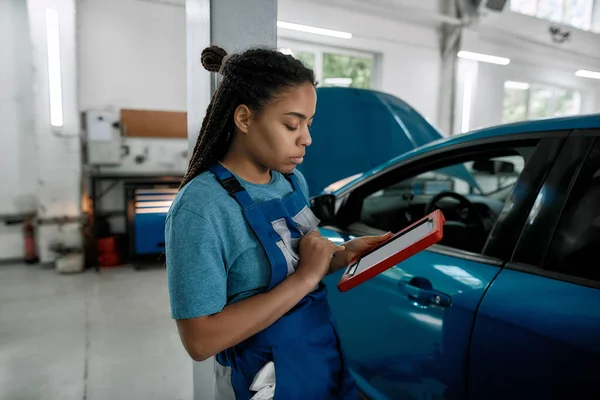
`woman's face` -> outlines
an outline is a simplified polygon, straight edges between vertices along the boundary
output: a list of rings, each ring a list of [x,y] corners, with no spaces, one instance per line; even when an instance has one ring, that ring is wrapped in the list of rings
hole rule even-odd
[[[312,141],[309,131],[316,109],[316,92],[313,85],[307,83],[282,93],[275,101],[266,105],[258,116],[250,120],[247,126],[246,143],[251,155],[257,163],[266,168],[283,173],[291,172],[298,165],[302,163],[307,148]]]

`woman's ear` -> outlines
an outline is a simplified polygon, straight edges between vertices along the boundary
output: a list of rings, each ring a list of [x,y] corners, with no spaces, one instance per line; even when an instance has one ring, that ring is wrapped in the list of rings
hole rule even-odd
[[[247,134],[248,132],[249,126],[252,120],[252,112],[247,106],[242,104],[237,107],[234,113],[234,122],[236,126],[242,133]]]

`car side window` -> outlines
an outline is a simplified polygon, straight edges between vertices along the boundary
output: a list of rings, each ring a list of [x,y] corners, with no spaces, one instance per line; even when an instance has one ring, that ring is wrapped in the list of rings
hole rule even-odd
[[[431,170],[421,171],[415,175],[381,188],[363,199],[360,217],[360,222],[366,226],[386,231],[397,232],[426,215],[428,210],[441,209],[447,221],[441,244],[457,249],[479,253],[483,250],[488,236],[502,211],[505,201],[510,194],[535,146],[517,148],[495,149],[493,155],[478,154]],[[440,198],[442,192],[451,194]]]
[[[600,282],[600,265],[597,261],[597,252],[600,247],[600,140],[599,138],[582,168],[569,194],[543,265],[544,269]]]

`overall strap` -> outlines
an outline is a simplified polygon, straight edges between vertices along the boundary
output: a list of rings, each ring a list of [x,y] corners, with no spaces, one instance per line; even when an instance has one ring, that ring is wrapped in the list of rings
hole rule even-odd
[[[224,167],[221,164],[217,163],[210,166],[209,170],[214,174],[221,185],[245,210],[255,204],[250,196],[237,179]]]

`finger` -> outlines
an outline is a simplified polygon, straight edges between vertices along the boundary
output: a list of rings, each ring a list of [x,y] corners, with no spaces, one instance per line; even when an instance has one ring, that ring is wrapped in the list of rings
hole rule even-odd
[[[319,237],[321,237],[321,234],[319,230],[317,229],[313,229],[308,233],[304,236]]]
[[[389,239],[391,236],[391,232],[386,233],[388,234],[377,236],[368,236],[363,238],[369,245],[376,244],[384,241]]]
[[[338,246],[336,245],[334,249],[334,252],[338,252],[345,251],[345,246]]]

